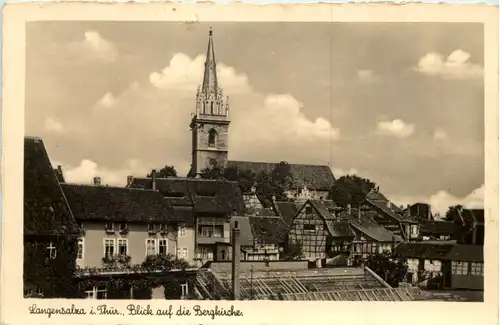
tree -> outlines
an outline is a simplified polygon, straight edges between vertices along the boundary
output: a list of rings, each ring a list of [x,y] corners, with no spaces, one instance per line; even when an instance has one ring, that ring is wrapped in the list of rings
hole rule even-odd
[[[164,167],[159,170],[158,170],[156,175],[158,178],[177,177],[177,173],[174,167],[175,166],[171,166],[165,165]],[[148,172],[147,177],[151,177],[152,176],[150,172],[149,174]]]
[[[347,175],[341,177],[335,181],[335,183],[332,187],[329,194],[329,199],[333,200],[337,205],[341,206],[345,206],[350,203],[353,206],[359,206],[366,199],[366,195],[373,189],[376,187],[376,183],[366,178],[361,177],[356,175]]]
[[[444,221],[454,221],[455,219],[458,215],[458,210],[464,207],[461,205],[455,205],[449,207],[445,215]]]
[[[224,178],[224,167],[219,164],[216,160],[212,158],[212,159],[209,160],[209,166],[208,166],[202,170],[201,169],[200,176],[201,178],[210,179],[219,179],[223,180]]]
[[[368,256],[364,262],[366,266],[372,270],[389,284],[393,287],[398,287],[399,283],[404,280],[408,270],[408,267],[405,260],[395,256],[391,253],[387,251],[386,252],[373,254]]]

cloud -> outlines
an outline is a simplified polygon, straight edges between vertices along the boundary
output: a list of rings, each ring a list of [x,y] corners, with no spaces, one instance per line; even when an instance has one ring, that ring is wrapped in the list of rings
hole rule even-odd
[[[159,72],[154,72],[150,74],[149,79],[152,85],[161,89],[176,90],[186,92],[187,95],[193,97],[193,94],[201,84],[203,76],[204,65],[206,56],[200,55],[193,59],[182,53],[177,53],[171,59],[168,66],[167,66]],[[252,90],[246,75],[237,73],[235,69],[220,63],[217,66],[217,74],[219,85],[224,88],[226,95],[231,95],[251,92]]]
[[[76,166],[65,165],[59,162],[53,162],[53,166],[62,165],[63,173],[66,182],[70,183],[85,184],[91,184],[93,180],[93,177],[101,177],[101,182],[103,185],[116,186],[126,186],[127,175],[141,175],[145,176],[148,170],[144,165],[137,160],[133,159],[126,162],[122,168],[116,169],[103,166],[99,166],[99,164],[89,159],[84,159]]]
[[[377,123],[377,130],[380,134],[387,135],[391,135],[396,137],[403,138],[407,137],[414,133],[414,124],[407,124],[400,119],[396,119],[391,121],[381,121]]]
[[[440,128],[436,128],[434,132],[433,137],[436,140],[443,140],[447,138],[448,137],[447,132]]]
[[[108,108],[113,107],[116,103],[116,99],[112,93],[108,92],[98,101],[97,105],[102,107],[106,107]]]
[[[54,119],[49,117],[48,116],[45,120],[45,127],[46,131],[53,133],[63,133],[65,132],[65,128],[64,127],[61,123]]]
[[[364,83],[372,83],[377,81],[378,79],[378,75],[377,77],[373,70],[358,70],[357,73],[358,80],[359,80]]]
[[[340,168],[332,168],[333,173],[335,177],[336,178],[340,178],[341,176],[350,175],[359,175],[359,173],[357,169],[355,168],[344,169]]]
[[[441,54],[433,52],[428,53],[421,58],[420,59],[415,70],[423,74],[434,76],[439,76],[445,79],[464,79],[483,78],[483,69],[480,65],[469,62],[471,54],[459,49],[454,51],[445,59]]]
[[[103,38],[99,32],[95,31],[86,31],[83,36],[83,40],[78,42],[71,43],[69,48],[74,57],[85,58],[95,58],[103,61],[109,63],[116,61],[118,56],[118,52],[114,44],[107,40]]]
[[[484,185],[474,190],[464,197],[458,197],[449,193],[447,190],[441,190],[434,194],[427,197],[411,197],[395,195],[389,195],[389,198],[395,203],[399,205],[405,206],[408,204],[413,204],[418,202],[423,203],[427,203],[431,205],[431,209],[434,214],[438,213],[442,219],[449,207],[455,205],[461,205],[467,208],[484,208],[484,196],[485,190]]]

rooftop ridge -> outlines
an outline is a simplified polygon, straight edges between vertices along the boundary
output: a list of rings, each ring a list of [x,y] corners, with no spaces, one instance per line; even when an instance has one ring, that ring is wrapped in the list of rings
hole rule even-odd
[[[229,160],[229,164],[234,163],[245,163],[264,164],[278,164],[282,161],[275,162],[277,161],[259,161],[241,160]],[[331,167],[325,164],[301,163],[292,163],[285,161],[283,161],[290,165],[299,166],[317,166],[326,167],[330,168]]]
[[[130,191],[139,191],[151,193],[159,193],[159,191],[150,189],[139,188],[127,187],[116,186],[100,185],[84,184],[76,183],[64,182],[66,183],[61,183],[61,186],[81,187],[96,188],[121,189],[119,190]]]

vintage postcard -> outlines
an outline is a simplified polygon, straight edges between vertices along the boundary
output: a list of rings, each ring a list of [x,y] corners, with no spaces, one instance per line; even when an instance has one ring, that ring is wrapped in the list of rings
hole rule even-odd
[[[378,324],[448,324],[498,324],[498,12],[495,6],[414,5],[346,5],[142,4],[48,3],[44,4],[7,4],[4,10],[3,120],[1,319],[4,324],[187,324],[303,324],[307,323]]]

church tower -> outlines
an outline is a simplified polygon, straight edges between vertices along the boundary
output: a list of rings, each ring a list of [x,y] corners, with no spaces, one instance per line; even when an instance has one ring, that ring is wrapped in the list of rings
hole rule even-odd
[[[210,166],[211,162],[216,162],[220,166],[226,166],[228,153],[228,131],[230,122],[229,115],[229,106],[221,88],[219,88],[217,77],[215,53],[214,49],[212,28],[209,32],[209,39],[202,85],[198,89],[196,97],[196,111],[191,121],[190,127],[192,134],[192,158],[191,171],[189,176],[193,177],[199,175],[203,169]]]

